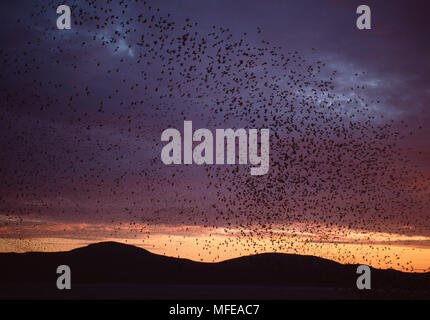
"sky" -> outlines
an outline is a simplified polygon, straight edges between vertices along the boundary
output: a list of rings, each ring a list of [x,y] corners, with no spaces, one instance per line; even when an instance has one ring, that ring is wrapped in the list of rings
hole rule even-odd
[[[430,270],[430,114],[430,49],[427,1],[371,1],[372,30],[358,30],[356,9],[362,1],[311,0],[271,1],[74,1],[65,2],[72,8],[72,30],[57,30],[56,1],[17,1],[1,3],[0,95],[0,251],[64,251],[93,242],[113,240],[135,244],[154,252],[204,261],[218,261],[238,256],[269,251],[317,255],[345,263],[365,263],[378,267],[414,271]],[[161,162],[161,132],[169,127],[183,131],[183,120],[193,121],[194,128],[270,128],[270,169],[267,175],[253,177],[249,175],[249,166],[165,165]]]

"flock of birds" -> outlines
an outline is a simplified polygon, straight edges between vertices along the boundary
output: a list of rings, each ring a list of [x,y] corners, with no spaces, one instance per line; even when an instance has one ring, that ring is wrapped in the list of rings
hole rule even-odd
[[[261,28],[239,35],[222,26],[203,27],[189,18],[176,17],[144,1],[83,1],[69,0],[72,11],[72,30],[57,30],[52,20],[57,3],[53,1],[36,3],[31,18],[33,26],[28,26],[24,17],[16,21],[17,30],[34,27],[38,33],[19,45],[0,49],[1,65],[0,112],[2,156],[0,206],[10,221],[2,222],[13,228],[12,218],[20,217],[14,228],[15,234],[20,235],[20,225],[34,216],[61,221],[107,221],[113,227],[110,237],[126,226],[136,237],[151,236],[150,225],[163,224],[188,227],[201,226],[208,230],[223,230],[228,239],[223,245],[232,247],[236,241],[247,244],[250,253],[275,250],[302,253],[295,245],[301,242],[302,248],[318,246],[322,243],[372,242],[371,234],[418,235],[429,233],[429,178],[410,162],[410,152],[402,141],[416,130],[401,121],[384,119],[381,101],[368,99],[362,73],[350,74],[350,85],[339,83],[337,70],[317,58],[317,49],[311,48],[307,54],[273,45],[263,39]],[[192,120],[195,126],[210,128],[270,128],[270,172],[263,176],[250,176],[247,166],[166,166],[160,161],[161,131],[171,127],[181,128],[182,120]],[[201,247],[219,257],[220,245],[215,248],[208,242]],[[256,247],[260,240],[268,240],[270,248]],[[354,239],[355,234],[369,234],[368,239]],[[348,257],[340,244],[338,255]],[[397,239],[386,236],[385,245]]]

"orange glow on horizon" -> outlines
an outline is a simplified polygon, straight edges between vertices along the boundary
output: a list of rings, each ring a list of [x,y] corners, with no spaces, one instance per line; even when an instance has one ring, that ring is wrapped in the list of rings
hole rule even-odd
[[[408,246],[372,244],[321,243],[302,241],[295,239],[284,239],[282,245],[269,240],[241,239],[223,236],[203,235],[192,237],[162,234],[157,234],[145,239],[133,238],[107,238],[94,240],[82,239],[51,238],[11,239],[0,239],[0,252],[17,252],[40,251],[46,252],[55,251],[65,251],[102,241],[115,241],[137,246],[154,253],[173,257],[177,257],[204,262],[217,262],[243,256],[267,252],[273,252],[316,256],[346,264],[366,264],[379,269],[394,269],[407,272],[430,272],[430,248]]]

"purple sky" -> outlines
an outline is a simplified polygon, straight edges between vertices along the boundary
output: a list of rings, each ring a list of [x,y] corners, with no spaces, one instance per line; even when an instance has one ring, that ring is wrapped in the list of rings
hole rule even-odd
[[[428,14],[430,7],[428,1],[368,1],[372,11],[372,30],[360,31],[355,27],[356,9],[363,1],[226,1],[185,1],[150,1],[145,5],[129,1],[127,7],[117,1],[92,8],[83,1],[67,1],[72,7],[72,30],[56,30],[55,2],[23,1],[5,2],[0,5],[1,32],[0,117],[0,223],[12,225],[17,235],[22,224],[38,221],[71,222],[153,223],[211,225],[260,225],[260,232],[273,222],[286,223],[286,217],[299,222],[316,221],[325,225],[338,225],[361,229],[429,235],[430,119],[430,50]],[[328,160],[318,170],[299,160],[286,171],[274,165],[270,175],[249,181],[248,167],[233,175],[230,168],[166,167],[160,161],[161,131],[170,127],[181,129],[183,119],[192,120],[196,127],[221,128],[247,126],[267,126],[281,136],[271,147],[271,162],[281,162],[293,139],[312,137],[321,152],[308,158]],[[310,100],[313,105],[327,99],[341,104],[347,115],[353,114],[355,123],[342,147],[325,145],[322,140],[336,133],[335,124],[345,124],[348,119],[333,119],[326,109],[327,122],[305,117],[299,97],[309,97],[317,82],[331,81],[328,91],[319,90]],[[275,103],[286,108],[281,100],[270,103],[272,94],[283,90],[292,69],[297,80],[287,100],[298,108],[295,119],[288,122],[328,129],[327,135],[302,133],[273,122],[287,116],[276,111]],[[265,55],[255,57],[257,65],[221,76],[227,65],[240,64],[244,52],[261,52]],[[261,79],[250,82],[269,86],[256,90],[246,89],[247,69]],[[315,182],[332,169],[343,174],[330,182]],[[290,59],[286,70],[274,63],[283,54]],[[323,65],[321,73],[306,73],[306,65]],[[373,152],[377,163],[368,168],[362,162]],[[223,91],[234,83],[239,78],[241,91]],[[239,110],[239,100],[253,103],[248,111]],[[226,49],[227,44],[242,41],[242,49]],[[195,53],[199,43],[209,46],[205,54]],[[379,173],[386,169],[399,175],[392,179]],[[316,80],[301,93],[298,84]],[[274,119],[263,121],[265,107]],[[330,160],[333,154],[344,152],[343,159]],[[213,66],[214,71],[204,83],[208,66]],[[302,150],[310,147],[310,141],[301,141]],[[345,103],[350,99],[355,100],[356,110]],[[255,123],[248,122],[254,116],[261,115]],[[408,137],[399,140],[395,132]],[[353,168],[345,167],[349,160],[354,164]],[[366,113],[359,112],[366,102]],[[349,147],[361,143],[356,151]],[[353,181],[360,181],[360,185],[351,186]],[[221,56],[231,60],[217,61]],[[305,180],[311,184],[306,191]]]

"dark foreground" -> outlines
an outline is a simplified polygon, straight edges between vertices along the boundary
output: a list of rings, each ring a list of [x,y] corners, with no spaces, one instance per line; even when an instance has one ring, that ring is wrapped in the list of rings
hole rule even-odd
[[[0,299],[50,300],[55,299],[67,299],[82,300],[93,299],[97,300],[114,299],[134,300],[138,299],[149,300],[219,300],[302,300],[385,300],[400,299],[405,300],[430,299],[429,292],[420,292],[405,290],[382,290],[378,289],[367,291],[359,291],[355,289],[316,287],[257,286],[189,285],[176,285],[106,284],[89,285],[85,284],[76,284],[69,290],[60,291],[55,286],[44,284],[32,284],[18,287],[14,285],[6,285],[0,286]]]
[[[28,253],[20,254],[10,253],[0,254],[0,299],[272,299],[430,299],[430,274],[413,274],[390,270],[372,269],[372,290],[360,290],[356,289],[357,265],[344,265],[328,260],[310,256],[282,254],[264,254],[239,258],[217,263],[202,263],[157,255],[136,247],[110,242],[92,245],[67,252],[45,253]],[[58,290],[56,286],[57,276],[56,270],[59,265],[68,265],[71,270],[72,290]]]

